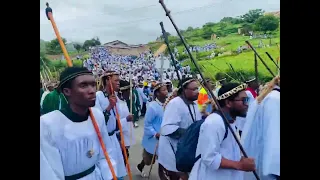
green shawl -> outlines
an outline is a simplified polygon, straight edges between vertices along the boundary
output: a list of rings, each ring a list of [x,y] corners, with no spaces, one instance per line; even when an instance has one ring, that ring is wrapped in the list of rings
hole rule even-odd
[[[42,109],[44,114],[48,113],[52,111],[61,109],[67,106],[68,103],[67,102],[62,94],[58,93],[56,89],[46,95],[45,99],[43,101]],[[60,104],[61,102],[61,106]]]

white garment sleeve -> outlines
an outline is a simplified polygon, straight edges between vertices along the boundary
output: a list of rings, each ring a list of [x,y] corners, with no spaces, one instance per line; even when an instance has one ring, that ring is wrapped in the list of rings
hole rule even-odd
[[[199,146],[196,148],[200,148],[198,152],[201,154],[201,161],[210,169],[215,170],[219,169],[221,162],[222,156],[220,153],[220,146],[223,140],[225,132],[225,128],[222,120],[221,117],[216,117],[219,115],[213,114],[212,114],[206,118],[205,122],[201,125],[199,137],[199,143],[198,141]]]
[[[41,118],[40,119],[40,180],[63,180],[64,178],[64,172],[60,154],[58,149],[54,146],[54,144],[53,140],[51,136],[51,131],[49,127],[45,124]]]
[[[114,149],[113,149],[110,137],[108,134],[106,126],[104,124],[104,117],[101,111],[98,111],[96,109],[94,115],[96,116],[95,118],[97,121],[101,135],[107,151],[108,156],[112,164],[113,168],[116,167],[116,161],[113,159],[112,158],[111,154],[114,153]],[[113,179],[112,174],[104,154],[102,147],[100,149],[100,159],[96,165],[100,170],[102,174],[103,179],[105,180],[109,180]],[[98,119],[103,119],[99,122],[98,123]]]
[[[166,136],[173,133],[174,132],[179,128],[179,124],[181,121],[181,117],[179,111],[178,113],[179,109],[177,106],[179,104],[175,102],[169,102],[165,108],[163,119],[161,126],[161,135]]]

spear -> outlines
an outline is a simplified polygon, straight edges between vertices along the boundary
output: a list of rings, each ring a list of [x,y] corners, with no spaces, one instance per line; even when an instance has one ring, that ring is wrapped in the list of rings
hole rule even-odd
[[[267,69],[272,76],[275,77],[275,75],[268,66],[257,52],[253,46],[251,45],[249,41],[245,41],[248,45],[254,52],[263,64]]]
[[[255,74],[256,81],[259,82],[258,77],[258,63],[256,54],[254,54],[254,60]],[[257,91],[257,95],[259,95],[259,91]]]
[[[199,73],[203,81],[204,83],[205,81],[205,79],[202,73],[201,72],[199,67],[192,55],[187,45],[178,28],[174,22],[170,14],[170,12],[166,7],[163,1],[164,0],[159,0],[159,2],[163,8],[166,14],[166,15],[170,20],[175,29],[183,44],[189,55],[191,60],[195,66]],[[232,135],[235,139],[242,153],[246,158],[248,157],[246,152],[245,151],[232,127],[231,126],[225,115],[221,109],[222,109],[212,91],[208,91],[209,95],[210,94],[214,101],[217,106],[217,110],[218,108],[221,112],[222,118],[228,127]],[[253,171],[254,174],[257,180],[261,180],[260,179],[257,174],[256,171]],[[162,29],[164,29],[162,22],[160,25],[161,25]]]
[[[116,175],[112,164],[105,146],[105,143],[103,142],[103,138],[100,131],[99,127],[94,116],[93,115],[91,108],[89,108],[90,116],[91,120],[97,135],[102,149],[107,162],[114,180],[117,180],[117,176]],[[55,33],[59,43],[61,47],[66,60],[69,67],[73,67],[72,62],[69,56],[65,46],[63,42],[57,27],[53,17],[52,14],[52,10],[49,6],[49,3],[46,3],[47,8],[46,8],[45,12],[48,19],[51,23],[53,27]]]
[[[269,58],[274,64],[278,69],[280,72],[280,67],[278,65],[274,60],[271,55],[267,52],[265,52]]]

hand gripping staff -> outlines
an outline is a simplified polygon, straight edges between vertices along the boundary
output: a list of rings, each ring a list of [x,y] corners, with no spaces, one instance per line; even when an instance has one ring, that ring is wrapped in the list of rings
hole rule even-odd
[[[94,116],[93,115],[92,111],[89,107],[90,116],[93,125],[97,135],[102,149],[107,162],[113,177],[113,180],[117,180],[117,178],[113,167],[111,161],[109,157],[100,131]],[[72,67],[72,61],[71,61],[65,46],[60,35],[57,27],[52,15],[52,9],[48,6],[46,9],[46,15],[48,19],[51,23],[53,27],[55,33],[63,52],[67,62],[68,67]]]
[[[200,75],[204,83],[205,81],[203,74],[202,74],[198,65],[195,61],[187,45],[178,28],[174,22],[170,14],[170,12],[166,7],[163,1],[164,0],[159,0],[159,2],[163,8],[166,14],[170,20],[176,31],[189,55],[191,60],[195,66]],[[228,121],[225,115],[221,110],[221,107],[218,102],[216,98],[212,92],[210,91],[208,91],[208,92],[211,96],[217,106],[217,109],[221,111],[222,118],[228,127],[230,131],[235,139],[244,157],[248,158],[248,157],[244,149],[231,126]],[[257,180],[260,180],[259,176],[257,175],[256,171],[253,171],[253,173]],[[163,25],[160,27],[164,29],[163,24],[160,25]]]

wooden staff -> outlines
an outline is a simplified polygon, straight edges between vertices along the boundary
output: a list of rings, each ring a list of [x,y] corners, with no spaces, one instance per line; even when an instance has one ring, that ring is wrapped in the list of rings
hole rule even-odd
[[[150,169],[149,168],[148,180],[150,179],[150,177],[152,169],[154,163],[153,163],[155,160],[156,153],[158,148],[159,143],[159,139],[157,143],[158,144],[156,144],[154,153],[152,157]]]
[[[166,7],[163,1],[164,0],[159,0],[159,2],[163,8],[165,12],[175,29],[182,43],[186,49],[192,62],[195,66],[196,69],[201,77],[202,80],[205,81],[205,79],[197,63],[193,57],[187,45],[178,28],[174,22],[170,14],[170,12]],[[221,111],[222,118],[224,122],[230,130],[230,133],[231,131],[233,137],[235,138],[236,142],[238,145],[244,156],[244,157],[248,158],[247,154],[246,154],[244,149],[240,142],[238,140],[234,131],[226,117],[224,113],[222,112]],[[216,104],[218,109],[221,110],[221,106],[219,105],[218,101],[214,95],[212,91],[207,92],[211,95]],[[164,33],[164,37],[166,37],[166,34],[162,22],[160,22],[160,25]],[[261,180],[260,179],[257,174],[256,171],[252,171],[255,176],[257,180]]]
[[[129,180],[132,180],[132,176],[130,168],[129,160],[128,159],[127,152],[125,146],[123,132],[121,123],[120,119],[120,115],[119,115],[117,107],[115,106],[116,115],[116,119],[120,132],[120,138],[122,150],[124,154],[125,158],[126,165],[129,178]],[[114,95],[114,91],[111,81],[108,82],[110,82],[110,86],[112,94],[113,95]]]
[[[133,112],[133,88],[132,79],[132,75],[131,73],[129,77],[130,77],[129,83],[130,81],[130,113],[132,116]],[[132,135],[133,136],[132,132],[133,132],[132,126],[133,128],[133,122],[131,122],[130,125],[130,146],[132,143],[132,137],[133,139]]]
[[[113,177],[113,180],[117,180],[117,177],[115,172],[108,154],[104,143],[103,140],[99,127],[93,114],[91,108],[89,108],[90,116],[92,122],[97,135],[102,149],[107,162]],[[69,67],[72,67],[72,61],[71,61],[65,46],[60,35],[57,27],[52,15],[52,9],[50,8],[48,3],[47,2],[46,15],[47,17],[50,21],[52,25],[57,38],[61,47],[66,60]]]
[[[258,55],[254,54],[254,61],[255,75],[256,81],[259,82],[258,75],[258,65],[257,56]],[[257,96],[259,96],[259,89],[257,92]]]

